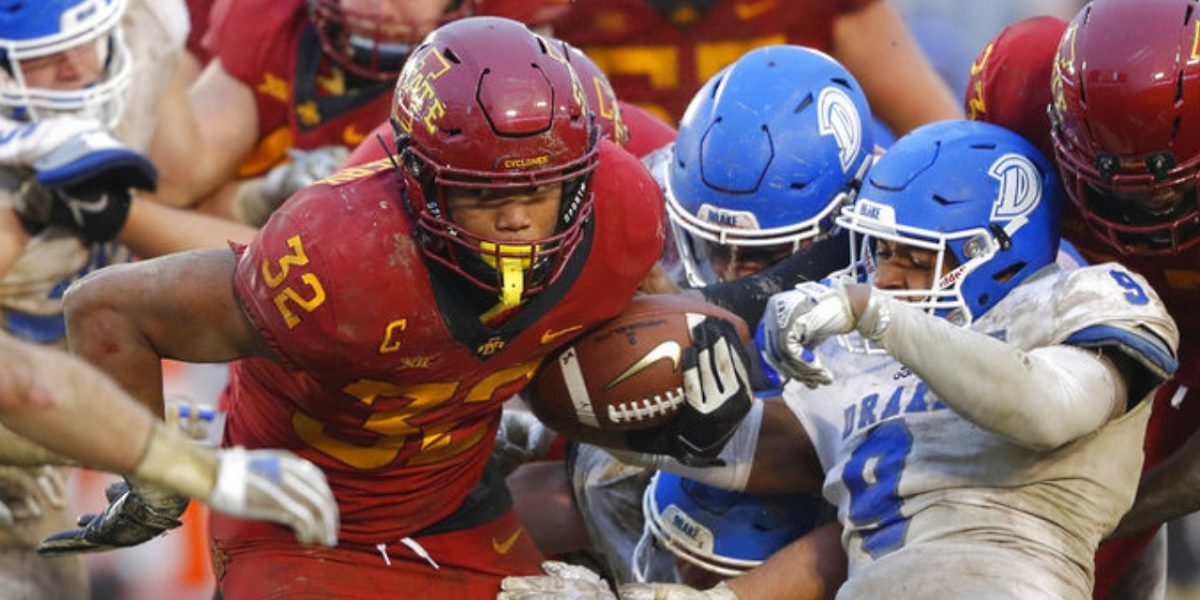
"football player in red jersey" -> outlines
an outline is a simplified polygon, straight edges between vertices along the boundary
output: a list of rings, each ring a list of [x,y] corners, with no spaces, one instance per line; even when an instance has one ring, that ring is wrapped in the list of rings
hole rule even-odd
[[[1154,537],[1161,523],[1200,509],[1200,495],[1190,483],[1200,446],[1200,402],[1188,396],[1200,376],[1200,321],[1194,308],[1200,300],[1200,221],[1196,203],[1200,144],[1195,124],[1200,108],[1192,101],[1200,69],[1194,43],[1200,31],[1194,4],[1183,0],[1097,0],[1085,6],[1070,25],[1047,17],[1011,25],[983,50],[973,67],[967,94],[968,112],[975,118],[1004,125],[1053,150],[1074,208],[1063,215],[1063,234],[1093,263],[1116,258],[1147,278],[1165,301],[1181,332],[1180,369],[1158,392],[1146,434],[1145,470],[1136,503],[1097,555],[1095,598],[1160,596],[1165,572],[1163,539]]]
[[[622,310],[663,248],[663,205],[656,186],[635,158],[599,136],[587,110],[581,83],[557,47],[506,18],[471,18],[444,25],[414,51],[398,80],[393,111],[397,153],[338,173],[289,199],[246,248],[175,255],[107,270],[72,289],[67,298],[71,346],[115,377],[144,402],[157,409],[161,403],[160,356],[197,361],[233,360],[225,444],[287,448],[323,468],[342,512],[339,547],[329,549],[300,548],[282,528],[214,515],[212,526],[217,571],[225,598],[376,598],[382,593],[431,598],[493,598],[504,574],[536,572],[540,556],[512,513],[504,484],[487,465],[504,400],[522,388],[549,353]],[[655,451],[698,458],[713,457],[749,405],[748,382],[720,381],[730,399],[696,398],[717,407],[702,424],[644,441]],[[698,360],[739,361],[722,324],[706,320]]]
[[[803,45],[829,52],[861,81],[873,106],[879,107],[880,116],[898,135],[929,121],[961,117],[952,94],[928,64],[889,0],[788,1],[784,0],[577,0],[566,17],[554,23],[555,34],[580,47],[599,64],[611,80],[619,98],[647,108],[670,123],[678,122],[692,97],[705,81],[750,49],[761,46],[784,43]]]
[[[219,0],[212,9],[213,20],[207,42],[214,57],[189,92],[190,114],[179,115],[171,139],[156,146],[153,158],[163,172],[163,198],[175,204],[190,205],[207,198],[205,209],[260,226],[272,209],[302,185],[331,172],[374,126],[388,118],[391,88],[409,50],[437,25],[470,14],[497,14],[518,19],[545,20],[566,7],[562,0],[515,2],[511,0]],[[273,178],[264,176],[279,166]],[[246,180],[226,185],[233,178]]]

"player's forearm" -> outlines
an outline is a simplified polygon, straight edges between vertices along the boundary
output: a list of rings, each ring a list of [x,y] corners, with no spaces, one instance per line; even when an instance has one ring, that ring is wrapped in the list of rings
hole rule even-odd
[[[158,204],[147,197],[139,196],[133,200],[127,221],[118,238],[135,253],[145,259],[170,253],[202,248],[227,248],[229,240],[247,244],[258,231],[251,227],[191,210],[178,209]]]
[[[819,527],[775,553],[766,562],[750,571],[726,582],[740,599],[786,600],[815,600],[833,598],[837,590],[847,577],[847,559],[840,542],[841,526],[835,521]]]
[[[112,376],[138,400],[159,415],[162,410],[161,357],[195,362],[224,362],[251,355],[265,355],[269,350],[241,311],[233,292],[234,254],[228,250],[197,250],[102,269],[74,284],[63,298],[69,343],[73,351]]]
[[[118,472],[128,472],[137,464],[150,430],[152,415],[138,405],[109,378],[77,358],[57,350],[5,339],[6,350],[19,353],[30,373],[29,384],[16,389],[9,388],[0,416],[0,421],[11,430],[0,435],[0,462],[29,464],[66,463],[62,457],[95,467]]]
[[[864,89],[873,111],[899,136],[923,124],[941,120],[962,118],[961,107],[954,94],[933,68],[908,30],[891,0],[878,0],[865,8],[837,19],[834,24],[832,54],[853,73]]]
[[[1109,538],[1119,538],[1200,510],[1200,433],[1194,433],[1181,448],[1160,464],[1143,474],[1134,503]]]
[[[217,475],[217,457],[211,450],[194,445],[178,433],[170,431],[107,376],[78,358],[60,351],[6,340],[7,349],[21,352],[32,372],[30,384],[14,398],[10,393],[5,399],[0,419],[12,432],[0,428],[0,462],[20,461],[24,464],[67,463],[72,461],[91,467],[127,475],[170,491],[204,499],[211,494]]]
[[[8,204],[0,203],[0,279],[4,276],[19,259],[29,238],[19,221],[14,210]]]
[[[161,358],[132,317],[134,312],[125,308],[140,301],[137,295],[146,292],[130,285],[129,295],[118,294],[117,290],[123,288],[124,271],[134,265],[116,265],[73,284],[65,294],[63,303],[68,342],[72,352],[112,376],[142,405],[160,415],[162,410],[162,385]]]
[[[959,327],[900,302],[877,295],[881,308],[890,314],[890,321],[881,341],[892,356],[913,370],[945,404],[976,425],[1032,449],[1050,450],[1099,428],[1123,406],[1125,395],[1124,385],[1114,366],[1098,354],[1066,346],[1043,347],[1028,352],[979,332]]]

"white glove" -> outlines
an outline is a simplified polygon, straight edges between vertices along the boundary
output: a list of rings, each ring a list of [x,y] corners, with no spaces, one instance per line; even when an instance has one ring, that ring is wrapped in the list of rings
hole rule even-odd
[[[219,450],[219,465],[216,484],[211,495],[206,501],[213,509],[239,517],[266,520],[286,525],[292,528],[300,542],[306,544],[318,543],[327,546],[336,546],[339,521],[337,503],[322,471],[311,463],[284,450],[260,449],[248,451],[240,447]]]
[[[350,151],[347,147],[340,145],[328,145],[309,150],[288,149],[289,161],[275,167],[264,176],[261,188],[263,196],[278,205],[300,189],[334,173],[343,162],[349,157]]]
[[[686,585],[657,583],[634,583],[622,585],[619,591],[621,600],[738,600],[738,596],[723,582],[708,590],[697,590]]]
[[[793,290],[777,294],[769,300],[764,320],[764,357],[780,374],[803,383],[810,388],[833,383],[833,376],[810,350],[832,336],[849,332],[856,324],[844,287],[838,283],[831,287],[815,282],[805,282]]]
[[[273,168],[264,176],[244,182],[239,187],[234,202],[238,220],[253,226],[262,226],[274,211],[300,189],[333,174],[349,156],[349,149],[340,145],[328,145],[309,150],[288,149],[289,161]]]
[[[0,165],[31,167],[35,161],[49,154],[71,139],[76,138],[87,132],[105,130],[104,126],[95,119],[70,116],[58,116],[30,122],[19,122],[0,116]]]
[[[542,562],[543,575],[505,577],[501,582],[501,590],[496,600],[617,600],[617,596],[611,590],[606,582],[597,574],[586,567],[555,561]]]

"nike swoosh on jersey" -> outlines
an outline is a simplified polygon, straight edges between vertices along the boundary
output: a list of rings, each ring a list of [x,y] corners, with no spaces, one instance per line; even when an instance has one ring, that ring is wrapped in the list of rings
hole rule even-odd
[[[542,335],[540,339],[540,344],[545,345],[550,343],[562,336],[582,329],[582,325],[576,325],[555,331],[547,329]]]
[[[776,0],[759,0],[755,2],[741,2],[733,4],[736,17],[740,20],[747,21],[755,18],[769,11],[774,8],[776,4]]]
[[[660,360],[667,359],[671,361],[673,370],[678,370],[681,361],[682,349],[679,343],[674,341],[664,341],[656,346],[634,364],[630,366],[604,386],[603,390],[608,390],[635,375]]]
[[[498,541],[494,538],[492,538],[492,545],[495,552],[501,555],[507,554],[513,547],[520,536],[523,528],[519,528],[503,541]]]
[[[358,131],[356,124],[350,124],[343,129],[343,140],[347,146],[352,147],[356,146],[365,139],[366,135]]]

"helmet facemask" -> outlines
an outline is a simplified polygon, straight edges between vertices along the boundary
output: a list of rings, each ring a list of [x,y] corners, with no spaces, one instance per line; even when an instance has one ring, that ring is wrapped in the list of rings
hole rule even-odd
[[[427,256],[462,275],[475,285],[498,295],[502,306],[509,308],[519,305],[525,298],[542,291],[561,274],[574,250],[582,239],[593,208],[589,183],[591,173],[596,167],[594,147],[589,154],[565,166],[553,169],[526,172],[498,181],[494,173],[478,173],[437,166],[417,148],[401,141],[401,153],[407,180],[421,190],[420,201],[407,190],[408,202],[422,201],[426,210],[414,211],[416,231]],[[562,189],[555,229],[551,236],[527,242],[496,239],[472,233],[452,220],[447,207],[446,188],[478,190],[517,190],[559,184]]]
[[[1197,201],[1200,184],[1200,162],[1185,168],[1175,167],[1153,175],[1145,166],[1146,160],[1129,161],[1111,157],[1097,161],[1103,165],[1114,165],[1118,171],[1108,172],[1083,163],[1064,150],[1058,150],[1059,170],[1068,194],[1097,237],[1122,254],[1156,256],[1181,254],[1200,246],[1200,206]],[[1174,201],[1151,208],[1146,204],[1154,202],[1156,197],[1170,197]],[[1060,143],[1061,137],[1055,134],[1055,143]]]
[[[870,217],[868,207],[886,211],[891,207],[874,205],[866,198],[857,207],[846,207],[838,220],[838,225],[850,230],[851,258],[863,282],[874,285],[878,268],[878,240],[884,240],[904,247],[931,252],[935,258],[932,267],[933,276],[929,287],[917,289],[877,289],[876,291],[895,298],[929,313],[946,319],[957,325],[968,325],[975,316],[962,286],[972,273],[989,261],[1002,249],[993,231],[981,228],[946,233],[892,223],[884,219]]]
[[[657,545],[668,550],[678,558],[711,573],[729,577],[740,575],[759,565],[773,553],[813,528],[820,515],[820,499],[801,494],[781,495],[750,494],[726,491],[668,472],[657,472],[642,497],[644,530],[631,558],[631,570],[636,580],[645,582],[650,561],[649,552]]]
[[[1059,200],[1058,183],[1039,152],[1016,134],[987,123],[949,121],[924,126],[900,139],[875,165],[853,207],[844,208],[836,223],[850,232],[851,266],[842,275],[874,286],[877,291],[965,328],[981,318],[1016,287],[1047,265],[1054,263],[1058,248],[1057,212]],[[888,289],[915,284],[903,269],[925,270],[922,265],[893,264],[887,280],[881,279],[880,245],[886,241],[893,251],[924,251],[932,255],[927,288]],[[843,345],[855,350],[880,351],[855,334],[841,337]]]
[[[385,15],[378,12],[350,10],[342,6],[342,0],[308,0],[309,14],[325,53],[353,75],[373,80],[386,81],[397,77],[409,55],[421,40],[431,25],[436,26],[465,17],[468,13],[468,3],[464,1],[453,1],[434,23],[420,23],[394,16]]]
[[[10,38],[0,39],[0,50],[3,60],[0,76],[0,108],[8,118],[23,121],[35,121],[62,115],[92,118],[111,128],[115,127],[122,117],[132,76],[132,56],[125,42],[120,21],[125,9],[125,0],[87,0],[64,12],[57,32],[49,35],[18,39]],[[30,61],[70,51],[86,51],[89,43],[96,54],[100,68],[98,80],[78,89],[57,89],[29,86],[25,71]]]

